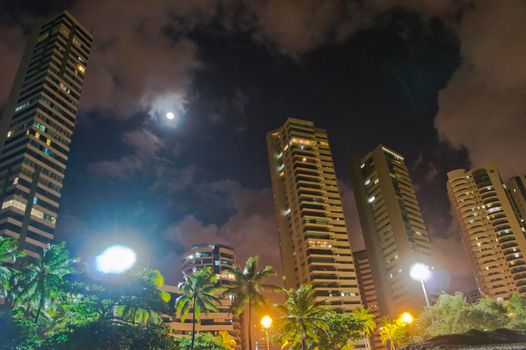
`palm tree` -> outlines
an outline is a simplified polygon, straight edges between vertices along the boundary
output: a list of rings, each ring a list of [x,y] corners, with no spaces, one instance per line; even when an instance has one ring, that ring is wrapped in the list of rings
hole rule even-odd
[[[24,256],[24,253],[18,249],[18,245],[16,241],[9,237],[0,237],[0,295],[7,299],[7,294],[10,288],[9,285],[11,284],[13,271],[13,265],[18,257]]]
[[[382,343],[382,345],[387,345],[385,344],[389,343],[389,349],[391,350],[395,350],[393,339],[397,328],[396,321],[391,320],[389,317],[385,317],[379,322],[381,323],[381,327],[379,329],[380,338]]]
[[[354,309],[353,308],[352,312],[354,316],[362,325],[362,332],[367,349],[369,349],[369,341],[368,339],[374,331],[376,327],[376,324],[374,320],[374,315],[370,313],[369,309],[367,309],[362,306],[359,307]]]
[[[274,285],[264,283],[267,278],[276,275],[275,270],[270,266],[266,266],[259,271],[259,257],[248,257],[243,269],[237,266],[230,270],[234,277],[232,285],[224,291],[223,295],[233,296],[234,300],[230,309],[237,315],[241,315],[248,306],[248,318],[249,330],[248,335],[249,349],[252,349],[252,311],[253,307],[267,304],[267,300],[263,292],[280,290],[282,289]]]
[[[218,310],[217,305],[220,305],[220,299],[216,296],[224,289],[218,285],[218,277],[212,271],[209,267],[196,269],[190,274],[185,274],[184,281],[178,285],[183,294],[176,299],[176,312],[180,314],[181,320],[184,322],[191,308],[193,317],[192,324],[192,332],[191,349],[194,350],[195,336],[195,329],[196,321],[200,320],[201,311],[207,312],[210,311],[214,312]]]
[[[15,303],[25,303],[28,310],[34,305],[37,309],[35,319],[37,323],[42,310],[45,305],[55,299],[59,298],[63,292],[65,277],[75,272],[73,264],[75,260],[71,259],[64,242],[55,245],[51,245],[44,249],[41,258],[30,264],[21,272]]]
[[[406,324],[398,320],[392,320],[388,317],[384,317],[380,322],[381,326],[379,329],[379,332],[382,344],[385,345],[389,343],[390,350],[396,350],[396,346],[401,346],[407,343],[408,336]]]
[[[235,338],[227,331],[220,331],[218,334],[223,344],[227,349],[232,350],[236,347],[237,344]]]
[[[137,322],[142,324],[151,323],[160,323],[162,320],[160,314],[166,311],[171,297],[170,294],[160,289],[164,284],[164,278],[158,270],[150,269],[133,271],[131,276],[135,282],[132,285],[132,289],[128,291],[127,295],[121,295],[118,299],[117,304],[119,305],[118,310],[123,319],[134,324]]]
[[[283,304],[278,305],[278,309],[286,315],[280,319],[280,338],[284,340],[286,344],[292,347],[296,346],[301,343],[301,349],[307,350],[307,341],[310,337],[315,343],[318,339],[317,332],[326,330],[327,328],[324,318],[328,311],[322,307],[323,301],[316,301],[316,297],[315,292],[311,285],[302,285],[299,289],[286,291],[287,299]]]

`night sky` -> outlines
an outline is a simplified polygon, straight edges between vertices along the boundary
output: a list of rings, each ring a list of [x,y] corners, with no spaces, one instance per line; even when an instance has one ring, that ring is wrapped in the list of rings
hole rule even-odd
[[[354,249],[364,248],[354,206],[347,161],[352,151],[363,155],[382,142],[404,155],[414,181],[439,268],[448,272],[452,280],[442,288],[470,290],[474,285],[455,222],[451,220],[446,191],[446,171],[495,160],[505,177],[526,172],[524,152],[526,145],[526,3],[522,1],[412,1],[224,0],[42,1],[1,1],[0,17],[0,107],[6,101],[31,23],[67,9],[95,34],[94,42],[70,157],[57,228],[57,240],[67,240],[73,252],[86,258],[113,242],[130,244],[140,252],[141,263],[159,267],[171,282],[180,279],[180,253],[192,243],[216,241],[233,245],[241,259],[257,254],[267,263],[280,267],[265,140],[265,133],[280,126],[287,117],[305,118],[328,130]],[[163,115],[171,110],[177,117],[170,122]]]

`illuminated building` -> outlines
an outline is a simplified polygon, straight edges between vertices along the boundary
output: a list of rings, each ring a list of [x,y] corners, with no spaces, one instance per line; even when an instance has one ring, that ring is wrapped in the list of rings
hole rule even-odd
[[[220,285],[227,287],[231,285],[233,276],[227,269],[232,268],[235,263],[235,252],[231,247],[220,244],[199,244],[191,247],[183,256],[183,269],[184,273],[189,274],[195,269],[209,267],[218,277]],[[196,325],[196,333],[207,332],[217,335],[222,331],[226,331],[230,333],[236,341],[237,345],[236,349],[241,349],[241,331],[239,318],[230,312],[230,308],[232,301],[225,297],[221,299],[221,303],[218,307],[218,312],[202,312],[200,320]],[[183,323],[179,317],[171,317],[167,319],[167,323],[173,334],[191,334],[193,320],[192,315],[192,310],[190,310],[187,317]],[[179,292],[176,288],[171,288],[166,290],[174,295],[174,300]]]
[[[297,288],[302,284],[312,284],[319,300],[323,300],[327,306],[342,313],[361,305],[361,301],[355,268],[329,143],[326,131],[318,128],[311,121],[289,118],[282,127],[267,134],[267,144],[278,229],[282,267],[284,275],[284,284],[286,288]]]
[[[450,202],[460,226],[464,245],[471,261],[476,282],[482,294],[498,300],[507,299],[515,294],[526,296],[526,241],[524,225],[519,218],[495,164],[489,163],[469,170],[459,169],[449,172],[447,185]]]
[[[0,123],[0,235],[6,235],[17,239],[28,256],[37,257],[45,246],[53,241],[61,194],[79,102],[85,77],[87,64],[92,42],[92,34],[68,13],[64,12],[51,20],[35,25],[30,35]]]
[[[402,156],[387,147],[381,145],[363,157],[351,156],[351,174],[354,193],[370,266],[376,288],[377,303],[381,314],[395,318],[407,311],[416,314],[426,305],[420,284],[410,277],[410,267],[417,262],[431,265],[430,243],[409,173]]]

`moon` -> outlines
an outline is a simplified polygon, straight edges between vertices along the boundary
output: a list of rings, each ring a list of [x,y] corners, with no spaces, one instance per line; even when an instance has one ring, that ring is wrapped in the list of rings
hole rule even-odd
[[[173,112],[170,112],[166,113],[166,118],[170,120],[173,120],[175,118],[175,114]]]

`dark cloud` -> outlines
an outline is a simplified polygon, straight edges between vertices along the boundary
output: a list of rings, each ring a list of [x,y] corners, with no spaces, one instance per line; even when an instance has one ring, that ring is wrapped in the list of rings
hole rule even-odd
[[[475,1],[470,10],[464,13],[458,31],[463,62],[439,96],[439,109],[436,119],[436,127],[441,137],[456,147],[466,147],[473,163],[478,164],[495,160],[505,176],[526,172],[526,164],[523,160],[526,147],[526,71],[526,5],[525,1]]]
[[[193,244],[212,242],[230,245],[235,248],[238,261],[241,265],[251,254],[260,256],[262,264],[273,265],[276,269],[280,268],[279,250],[271,191],[267,189],[257,189],[243,188],[240,184],[230,181],[222,181],[203,185],[213,194],[228,194],[224,201],[233,208],[233,213],[223,225],[207,224],[192,215],[188,215],[181,220],[172,224],[166,231],[165,236],[186,250]],[[170,256],[174,260],[181,259],[178,254]]]
[[[79,187],[102,191],[92,184],[101,179],[110,179],[113,185],[104,188],[116,193],[137,194],[128,201],[139,208],[137,216],[151,216],[150,221],[162,221],[159,227],[151,228],[144,235],[168,235],[175,249],[163,255],[169,261],[176,262],[183,247],[206,240],[215,240],[234,245],[243,259],[249,254],[261,253],[264,262],[279,266],[276,229],[271,195],[263,176],[264,148],[253,139],[264,144],[264,132],[278,125],[288,113],[298,113],[305,118],[326,117],[315,121],[322,127],[333,127],[331,135],[350,133],[345,147],[334,145],[336,158],[349,147],[364,148],[377,136],[403,138],[406,132],[413,141],[397,140],[410,151],[426,147],[412,167],[423,206],[438,259],[451,272],[463,271],[466,262],[456,230],[451,228],[445,196],[445,173],[451,166],[465,165],[450,156],[460,153],[434,141],[426,146],[414,144],[437,136],[429,121],[429,130],[420,130],[420,115],[408,121],[405,115],[415,111],[399,108],[398,89],[412,105],[421,100],[420,91],[433,83],[433,75],[410,62],[406,74],[400,61],[408,61],[408,55],[396,55],[397,39],[402,38],[407,50],[418,53],[418,47],[407,29],[398,30],[393,36],[383,36],[374,30],[372,36],[364,36],[363,32],[391,19],[391,13],[401,9],[414,13],[425,29],[437,16],[458,34],[463,62],[440,95],[436,127],[443,140],[458,148],[467,149],[473,163],[496,159],[507,174],[525,170],[521,151],[526,148],[524,133],[526,118],[524,63],[526,59],[525,4],[519,1],[479,2],[420,0],[319,1],[315,0],[196,0],[192,1],[134,0],[124,5],[122,1],[110,0],[95,4],[86,0],[70,2],[70,11],[95,32],[95,41],[81,107],[119,121],[112,138],[96,152],[73,147],[74,152],[83,152],[83,159],[72,157],[79,181],[65,187],[84,199]],[[0,66],[16,67],[20,59],[28,23],[50,13],[31,0],[31,9],[9,10],[13,18],[0,23]],[[208,75],[215,69],[204,55],[206,35],[211,42],[236,38],[236,45],[256,52],[248,60],[237,48],[221,46],[221,51],[228,51],[225,76],[218,76],[222,83],[207,91],[212,82]],[[352,191],[344,182],[340,182],[348,226],[355,250],[363,247]],[[367,51],[371,62],[361,62],[355,52],[348,54],[330,47],[346,44],[355,39],[354,45]],[[0,85],[0,100],[5,101],[15,71],[5,68]],[[72,216],[62,215],[59,228],[90,232]],[[167,127],[158,120],[169,110],[185,117],[177,127]],[[111,202],[103,192],[102,197],[88,197],[111,214],[124,204]],[[365,68],[363,76],[333,64],[343,54],[354,67]],[[149,112],[151,118],[128,126],[137,111]],[[281,69],[270,70],[260,66],[263,55]],[[88,133],[85,122],[83,145],[100,136]],[[344,104],[353,98],[365,101],[362,108]],[[411,88],[412,75],[424,77],[418,88]],[[394,111],[379,108],[379,101],[394,105]],[[211,111],[199,112],[204,100],[212,105]],[[440,50],[432,70],[443,64]],[[58,10],[65,2],[55,1],[48,7]],[[265,94],[261,81],[277,94]],[[198,74],[206,75],[199,86],[194,86]],[[311,58],[326,48],[318,63]],[[350,77],[342,84],[335,83],[341,75]],[[403,123],[419,126],[405,132]],[[305,72],[302,67],[319,67],[318,77],[315,69]],[[439,85],[431,89],[433,102]],[[253,82],[258,74],[269,78]],[[235,84],[240,75],[247,84]],[[443,149],[439,155],[433,153],[432,147]],[[435,114],[434,106],[430,106],[429,119]],[[82,112],[80,121],[92,114]],[[341,127],[347,119],[352,128]],[[373,133],[365,123],[376,125]],[[377,91],[388,91],[389,95],[377,95]],[[391,127],[388,135],[379,129]],[[88,175],[83,175],[88,158]]]

